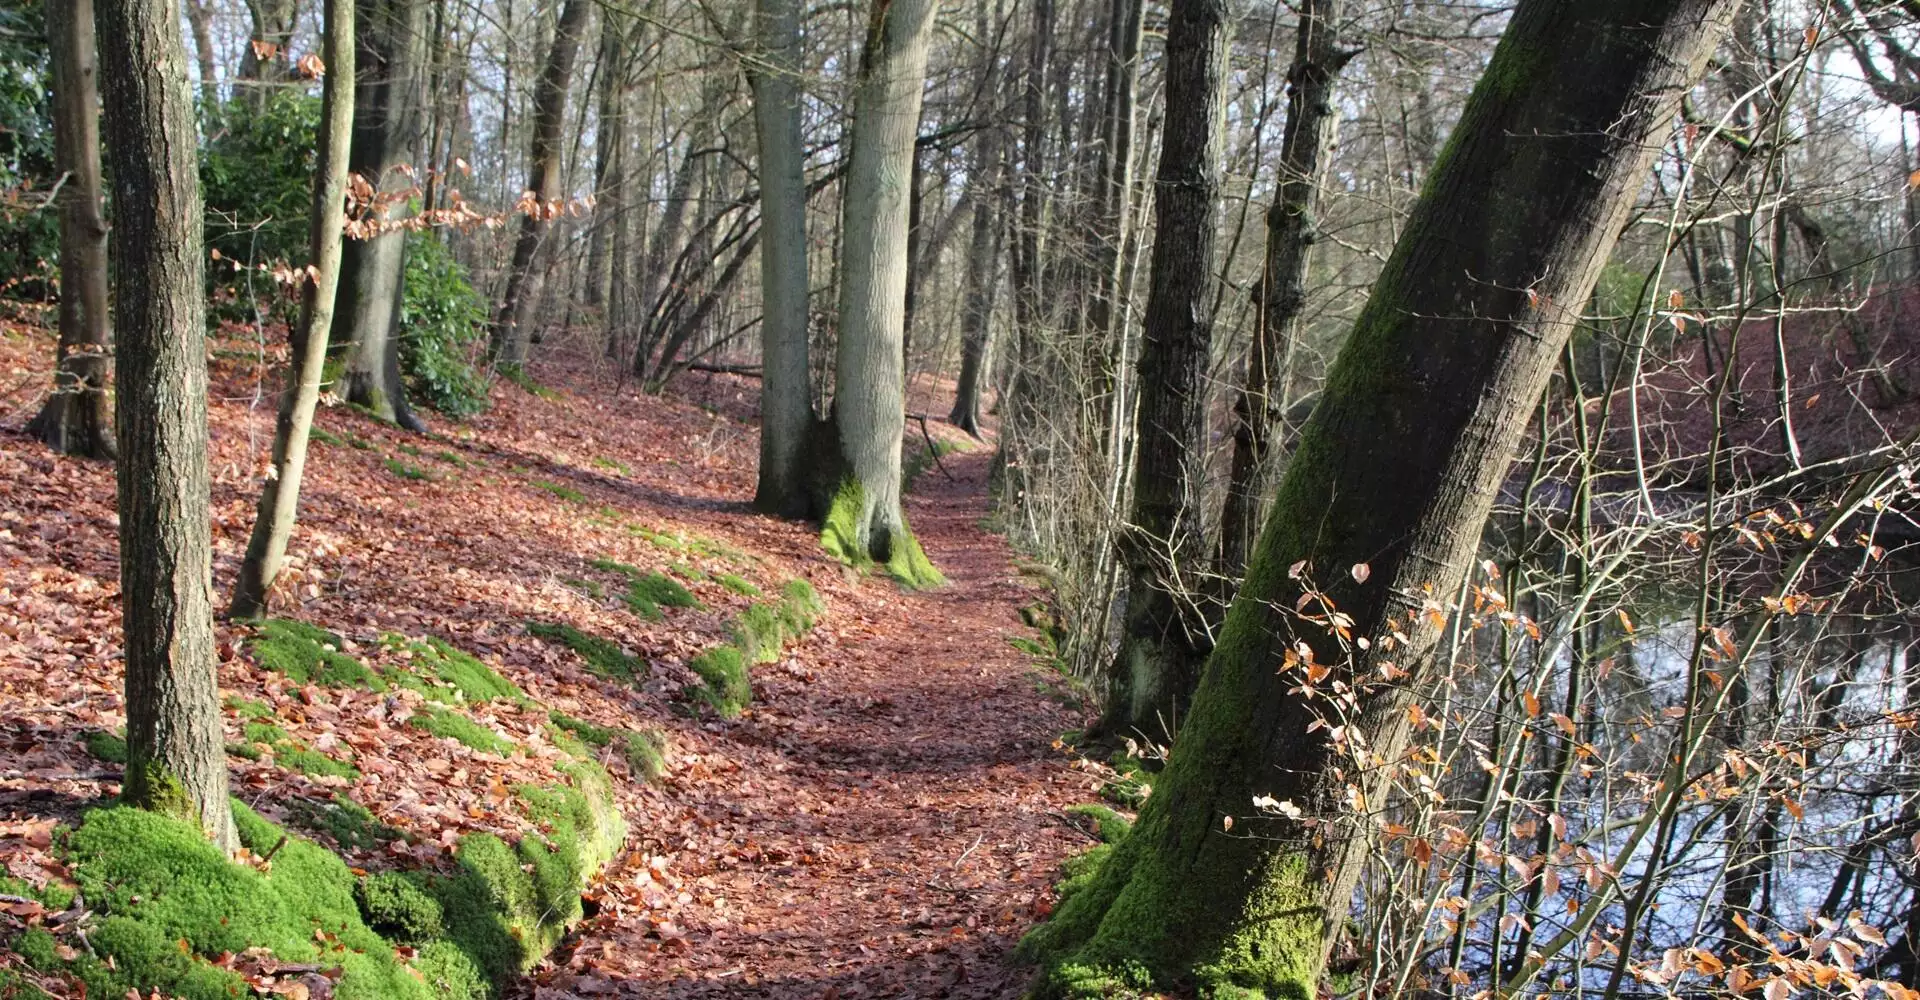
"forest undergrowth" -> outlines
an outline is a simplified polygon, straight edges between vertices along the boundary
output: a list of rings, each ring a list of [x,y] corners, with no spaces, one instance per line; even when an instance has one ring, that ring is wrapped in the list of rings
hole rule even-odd
[[[809,527],[752,514],[755,387],[736,376],[692,377],[666,398],[608,389],[608,376],[550,353],[526,385],[499,383],[486,413],[415,436],[340,404],[324,408],[275,625],[220,624],[219,673],[235,799],[249,807],[246,862],[273,879],[276,848],[308,839],[342,858],[363,915],[441,995],[457,995],[469,964],[507,977],[506,995],[696,997],[996,997],[1017,995],[1030,972],[1006,961],[1015,941],[1049,910],[1061,860],[1091,844],[1090,822],[1068,810],[1097,796],[1103,773],[1060,750],[1057,736],[1082,724],[1084,708],[1041,657],[1020,611],[1042,599],[1002,539],[986,531],[988,450],[944,428],[941,462],[916,477],[907,505],[922,542],[950,583],[924,594],[834,564]],[[0,976],[18,976],[59,997],[119,983],[73,931],[97,924],[107,900],[70,896],[89,876],[71,829],[118,789],[123,714],[113,470],[8,433],[0,444],[0,926]],[[273,429],[260,338],[235,327],[211,346],[216,588],[236,572]],[[301,964],[182,938],[191,976],[283,995],[330,995],[340,975],[325,955]],[[12,322],[0,330],[0,423],[12,429],[30,415],[53,354],[49,330]],[[460,923],[462,880],[484,870],[491,851],[529,904],[493,883],[493,931]],[[485,936],[504,927],[507,957]]]

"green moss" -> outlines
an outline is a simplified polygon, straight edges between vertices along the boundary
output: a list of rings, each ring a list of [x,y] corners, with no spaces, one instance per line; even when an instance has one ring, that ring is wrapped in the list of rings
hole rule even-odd
[[[625,464],[616,460],[599,457],[595,457],[591,462],[594,466],[611,470],[624,476],[631,474],[631,469]]]
[[[7,968],[0,968],[0,1000],[54,1000],[50,995],[18,972]]]
[[[1130,831],[1132,824],[1131,820],[1108,807],[1096,804],[1084,804],[1070,807],[1066,810],[1068,814],[1087,818],[1093,821],[1097,835],[1103,843],[1111,845],[1121,843]]]
[[[285,729],[274,723],[262,722],[254,722],[243,725],[243,735],[247,741],[272,746],[287,742],[292,738]]]
[[[773,606],[765,604],[754,604],[734,619],[730,626],[730,635],[734,644],[748,661],[755,664],[777,662],[785,637],[785,633],[779,614]]]
[[[312,748],[290,744],[282,744],[273,748],[275,765],[314,777],[336,777],[354,779],[360,777],[360,772],[351,765],[334,759]]]
[[[575,488],[548,481],[535,481],[532,485],[536,488],[549,493],[565,501],[576,503],[584,503],[586,499],[585,494]]]
[[[747,580],[735,574],[729,573],[721,573],[712,578],[731,592],[751,598],[756,598],[762,596],[763,592],[759,587]]]
[[[50,937],[29,943],[22,953],[37,965],[69,971],[88,984],[90,995],[115,996],[155,989],[189,1000],[222,1000],[249,995],[240,976],[207,961],[224,953],[264,947],[282,962],[315,964],[340,970],[334,993],[343,1000],[429,1000],[436,995],[404,966],[388,943],[363,924],[353,898],[354,878],[338,858],[306,840],[284,833],[236,802],[233,816],[243,844],[256,856],[273,855],[268,871],[229,861],[193,824],[122,806],[93,810],[63,846],[65,859],[91,908],[103,918],[88,937],[95,953],[67,962],[59,960]]]
[[[597,581],[574,578],[565,578],[560,581],[565,585],[586,594],[595,600],[602,600],[605,596],[605,589],[602,584]]]
[[[789,639],[798,638],[813,627],[818,616],[824,613],[825,605],[809,582],[803,579],[795,578],[783,585],[778,614]]]
[[[339,446],[345,443],[343,439],[321,427],[316,425],[310,428],[310,440],[332,446]]]
[[[610,746],[620,731],[611,728],[599,726],[593,723],[575,718],[558,711],[553,711],[549,718],[556,727],[580,741],[595,747]]]
[[[105,762],[125,765],[128,761],[128,748],[125,738],[118,734],[101,731],[91,731],[84,734],[82,738],[87,751],[96,758]]]
[[[505,365],[499,369],[501,377],[532,395],[543,400],[556,400],[561,397],[558,392],[535,381],[520,365]]]
[[[740,650],[731,646],[720,646],[709,650],[690,661],[689,666],[705,682],[693,692],[724,718],[735,718],[751,701],[752,694],[747,664]]]
[[[226,744],[225,751],[228,755],[242,758],[251,761],[259,761],[264,755],[263,751],[256,744],[236,742]]]
[[[363,805],[337,794],[331,802],[321,803],[306,799],[291,799],[287,806],[288,820],[309,831],[326,835],[345,850],[374,851],[406,838],[402,832],[380,821]]]
[[[666,742],[665,734],[657,729],[648,729],[640,731],[629,731],[622,734],[625,757],[633,774],[651,782],[657,782],[666,772],[665,756]]]
[[[602,558],[595,558],[589,561],[589,565],[594,569],[631,578],[637,578],[644,575],[644,571],[635,566],[614,560]]]
[[[690,582],[704,582],[710,579],[709,574],[698,568],[684,563],[676,562],[669,565],[668,571],[672,574]]]
[[[236,696],[229,696],[224,703],[226,708],[243,720],[254,721],[274,718],[276,714],[273,708],[267,702]]]
[[[303,622],[277,619],[259,621],[249,647],[261,667],[281,674],[299,683],[338,688],[356,688],[375,691],[385,690],[386,685],[375,673],[357,660],[340,652],[344,642],[335,634]]]
[[[368,926],[394,940],[406,942],[421,942],[439,937],[445,932],[441,904],[424,889],[420,880],[395,872],[366,875],[355,884],[354,893],[362,916]]]
[[[404,650],[410,654],[413,683],[405,676],[395,676],[395,682],[442,702],[483,704],[497,699],[522,704],[530,702],[523,690],[475,657],[436,637],[430,637],[421,641],[409,641],[396,636],[388,636],[388,647]]]
[[[673,536],[658,532],[641,525],[634,524],[628,526],[629,533],[641,538],[656,547],[670,552],[683,553],[687,551],[688,547],[685,542]]]
[[[847,479],[832,498],[822,527],[821,544],[828,555],[863,571],[875,567],[874,554],[864,542],[863,521],[869,516],[864,488],[855,480]],[[933,589],[945,584],[945,579],[929,560],[917,539],[903,521],[900,527],[887,541],[884,568],[902,586],[915,590]]]
[[[410,724],[436,736],[453,739],[475,750],[505,756],[512,754],[514,744],[493,731],[480,725],[464,714],[431,703],[423,707],[410,718]]]
[[[457,453],[450,451],[444,450],[436,453],[433,457],[438,460],[464,470],[471,467],[470,463]]]
[[[654,572],[632,579],[625,599],[631,604],[637,601],[661,607],[674,608],[700,608],[700,603],[681,583],[662,573]]]
[[[414,481],[427,481],[434,478],[431,474],[417,467],[395,459],[390,458],[385,461],[385,465],[389,472],[401,478]]]
[[[618,645],[608,640],[587,634],[569,625],[530,622],[528,628],[530,635],[567,647],[576,653],[592,673],[605,679],[631,684],[649,673],[648,665],[624,652]]]

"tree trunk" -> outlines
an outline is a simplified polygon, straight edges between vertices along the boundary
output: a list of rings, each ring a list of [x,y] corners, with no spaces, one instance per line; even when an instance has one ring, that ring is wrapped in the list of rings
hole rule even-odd
[[[1107,677],[1108,699],[1098,730],[1113,737],[1141,735],[1157,744],[1171,740],[1198,676],[1206,645],[1192,598],[1202,590],[1192,568],[1203,564],[1205,551],[1200,515],[1206,465],[1195,457],[1207,450],[1212,330],[1209,306],[1213,290],[1216,209],[1221,175],[1223,90],[1229,15],[1224,0],[1176,0],[1169,15],[1166,60],[1166,121],[1157,179],[1156,224],[1145,325],[1137,371],[1139,393],[1132,509],[1118,546],[1128,574],[1122,638]]]
[[[943,582],[907,526],[901,504],[901,447],[905,419],[903,349],[910,186],[925,72],[936,0],[875,0],[859,72],[854,82],[849,157],[842,222],[844,238],[834,414],[842,465],[824,521],[823,541],[829,552],[852,563],[881,563],[908,587],[931,587]]]
[[[628,56],[627,33],[628,17],[610,8],[603,11],[598,66],[600,88],[595,147],[595,210],[590,242],[584,303],[590,308],[606,309],[613,267],[612,244],[622,216],[624,168],[626,81]]]
[[[1329,168],[1337,118],[1333,102],[1338,75],[1352,54],[1339,49],[1335,32],[1343,14],[1344,0],[1304,0],[1296,33],[1294,62],[1288,73],[1288,116],[1278,168],[1280,184],[1267,218],[1268,240],[1264,273],[1257,291],[1259,299],[1258,328],[1248,355],[1245,383],[1237,397],[1229,484],[1220,523],[1217,571],[1226,579],[1237,580],[1243,572],[1262,515],[1269,454],[1281,429],[1298,321],[1306,301],[1305,277],[1312,246],[1318,237],[1314,215],[1318,193]]]
[[[249,43],[243,50],[238,79],[255,84],[285,82],[290,76],[288,49],[297,24],[299,9],[298,0],[245,0],[252,26]],[[257,101],[264,93],[264,88],[254,86],[248,91]]]
[[[228,611],[233,618],[256,618],[266,613],[271,589],[278,576],[295,521],[310,433],[322,385],[327,343],[326,331],[331,328],[341,268],[348,166],[354,123],[355,90],[355,0],[325,0],[323,60],[327,67],[317,149],[310,233],[310,277],[303,287],[302,316],[292,338],[292,363],[278,409],[272,456],[272,470],[262,488],[256,518]]]
[[[388,196],[411,189],[416,179],[399,169],[411,163],[422,137],[427,91],[429,9],[423,0],[357,0],[358,22],[351,145],[348,169]],[[404,200],[396,197],[391,205],[368,216],[374,230],[344,243],[330,336],[333,345],[346,347],[343,394],[378,417],[418,432],[426,429],[409,407],[400,373],[397,324],[404,291],[406,232],[378,225],[409,214]]]
[[[1512,455],[1660,144],[1660,139],[1737,6],[1737,0],[1522,0],[1335,366],[1301,438],[1170,760],[1131,833],[1094,878],[1027,941],[1028,953],[1051,960],[1046,992],[1058,993],[1107,973],[1210,992],[1232,988],[1294,998],[1315,997],[1328,943],[1349,912],[1372,820],[1354,812],[1379,807],[1386,771],[1364,760],[1399,761],[1407,739],[1407,706],[1438,645],[1445,615],[1428,612],[1464,583],[1482,528]],[[1355,702],[1342,712],[1329,694],[1334,679],[1347,684]],[[1262,794],[1301,811],[1257,811]],[[1322,624],[1336,608],[1347,627],[1334,633]]]
[[[999,129],[987,128],[976,138],[968,182],[976,186],[969,242],[964,310],[961,319],[961,368],[949,421],[978,439],[982,389],[991,355],[992,319],[998,292],[1001,220],[998,210],[1002,194],[1000,186],[1006,176]]]
[[[60,267],[59,336],[53,392],[27,431],[59,452],[103,459],[115,457],[105,381],[110,340],[106,249],[107,229],[103,218],[93,0],[70,0],[45,6],[50,51],[56,172],[65,178],[59,196]]]
[[[805,454],[814,419],[809,380],[809,345],[810,281],[806,222],[807,194],[799,86],[799,0],[759,0],[756,22],[759,60],[750,72],[760,160],[762,238],[760,254],[763,297],[762,340],[761,437],[755,508],[784,517],[804,517],[808,511]]]
[[[211,19],[205,0],[186,0],[186,12],[197,62],[203,110],[210,112],[219,106],[219,97],[217,67],[211,32]],[[90,36],[87,42],[91,50],[92,41]]]
[[[238,846],[231,815],[215,663],[210,584],[210,524],[204,295],[203,207],[198,183],[197,132],[185,63],[178,0],[100,0],[97,30],[105,108],[104,128],[117,214],[109,244],[118,284],[115,294],[117,474],[129,753],[123,796],[132,804],[196,821],[223,850]]]
[[[549,206],[562,197],[563,166],[560,160],[561,137],[570,79],[592,0],[567,0],[561,12],[543,73],[537,82],[527,187],[534,202],[522,218],[506,290],[492,329],[491,351],[497,362],[514,367],[525,363],[534,304],[539,300],[533,288],[537,281],[535,260],[550,222]]]

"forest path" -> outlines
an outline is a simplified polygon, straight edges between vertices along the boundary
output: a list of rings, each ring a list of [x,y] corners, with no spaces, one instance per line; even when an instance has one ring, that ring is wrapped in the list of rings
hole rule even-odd
[[[1087,837],[1063,822],[1061,808],[1091,799],[1091,781],[1051,744],[1078,720],[1048,673],[1007,641],[1026,634],[1017,611],[1036,596],[1017,576],[1006,541],[984,530],[989,452],[983,449],[945,458],[953,478],[929,468],[907,501],[909,520],[950,583],[939,591],[907,594],[882,578],[862,582],[858,607],[834,605],[824,626],[829,643],[811,643],[788,663],[756,669],[756,707],[698,765],[709,774],[673,788],[682,826],[730,845],[692,870],[651,871],[636,863],[610,875],[608,898],[625,898],[582,929],[563,972],[548,977],[541,994],[700,998],[1018,997],[1029,973],[1004,961],[1015,941],[1045,912],[1060,859],[1087,846]],[[635,830],[635,844],[662,839],[663,831]]]

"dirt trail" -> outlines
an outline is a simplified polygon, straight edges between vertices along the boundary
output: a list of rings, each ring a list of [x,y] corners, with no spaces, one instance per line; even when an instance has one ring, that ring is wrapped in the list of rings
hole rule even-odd
[[[954,479],[929,469],[908,503],[909,518],[951,585],[930,594],[904,594],[882,579],[861,584],[859,606],[833,609],[838,648],[811,647],[789,664],[756,673],[756,707],[697,763],[714,773],[674,790],[687,825],[728,841],[732,849],[700,870],[675,872],[679,883],[641,893],[654,901],[681,892],[679,907],[617,906],[582,929],[567,972],[550,978],[551,996],[609,994],[652,997],[1014,997],[1027,973],[1002,961],[1014,942],[1045,910],[1059,860],[1088,843],[1058,812],[1089,797],[1090,780],[1051,745],[1078,717],[1063,705],[1051,679],[1006,640],[1023,633],[1017,609],[1035,595],[1017,579],[1005,541],[983,530],[988,456],[984,451],[946,458]],[[630,865],[608,889],[617,896],[652,878]],[[661,832],[638,830],[643,842]]]

